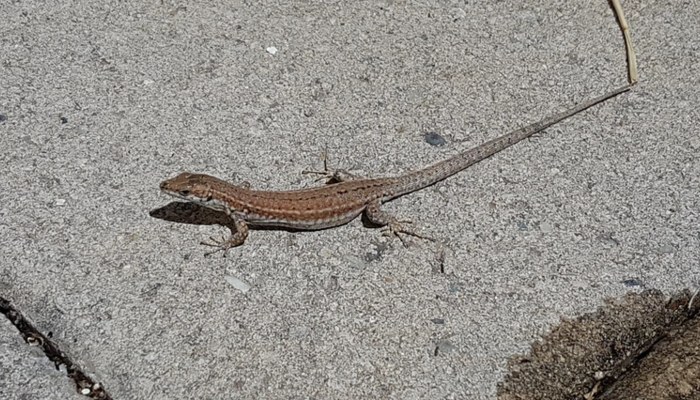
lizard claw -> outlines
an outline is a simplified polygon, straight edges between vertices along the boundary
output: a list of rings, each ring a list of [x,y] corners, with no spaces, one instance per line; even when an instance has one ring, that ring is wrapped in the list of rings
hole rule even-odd
[[[210,237],[209,240],[210,242],[203,241],[199,244],[206,246],[216,248],[213,250],[205,253],[204,255],[207,256],[214,254],[220,251],[223,251],[225,257],[227,252],[230,247],[226,247],[226,242],[225,238],[217,239],[213,237]]]
[[[382,235],[389,237],[397,237],[402,243],[404,247],[408,247],[407,243],[402,235],[408,235],[416,237],[422,239],[427,240],[434,241],[434,239],[421,235],[406,228],[401,224],[406,223],[412,223],[412,220],[408,219],[392,219],[386,226],[382,228]]]
[[[222,239],[217,239],[213,237],[209,237],[210,242],[203,241],[199,244],[206,246],[212,247],[215,249],[204,254],[206,256],[208,256],[220,252],[218,251],[223,251],[223,256],[226,257],[230,249],[239,245],[234,242],[233,238],[226,239],[225,237],[220,238]]]
[[[359,177],[345,170],[326,170],[322,171],[312,170],[303,170],[301,174],[310,174],[321,175],[316,181],[320,181],[325,180],[327,184],[331,184],[355,180],[359,179]]]
[[[301,174],[308,174],[321,175],[316,181],[326,180],[326,184],[330,184],[339,183],[352,180],[356,180],[360,178],[356,175],[351,173],[346,170],[340,169],[335,169],[331,170],[328,166],[328,161],[327,150],[325,150],[321,158],[323,159],[323,171],[315,170],[303,170]]]
[[[327,184],[336,183],[341,182],[341,179],[337,171],[327,171],[307,170],[303,170],[302,174],[308,174],[319,175],[319,177],[314,181],[317,182],[325,180]]]

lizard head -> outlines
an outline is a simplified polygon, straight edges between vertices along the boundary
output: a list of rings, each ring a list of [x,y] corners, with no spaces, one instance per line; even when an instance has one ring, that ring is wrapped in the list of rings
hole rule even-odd
[[[225,203],[216,197],[222,192],[217,188],[221,183],[225,183],[217,178],[203,174],[183,173],[173,178],[160,183],[160,189],[163,193],[195,203],[199,204],[205,207],[220,211],[226,211]]]

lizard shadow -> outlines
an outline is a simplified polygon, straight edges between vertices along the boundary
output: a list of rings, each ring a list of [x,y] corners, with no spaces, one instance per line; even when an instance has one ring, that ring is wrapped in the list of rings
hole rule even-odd
[[[206,208],[194,203],[184,202],[172,202],[164,206],[150,211],[149,214],[151,217],[171,222],[181,223],[195,225],[220,225],[235,229],[233,222],[225,213],[220,212]]]

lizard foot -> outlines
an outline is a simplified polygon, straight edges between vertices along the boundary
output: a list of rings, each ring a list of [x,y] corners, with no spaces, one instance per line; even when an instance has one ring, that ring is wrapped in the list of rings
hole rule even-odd
[[[409,219],[392,219],[387,225],[382,228],[382,235],[389,237],[397,237],[402,243],[404,247],[408,247],[407,243],[402,235],[408,235],[422,239],[432,241],[434,241],[434,239],[419,234],[415,232],[404,227],[402,224],[409,224],[413,221]]]
[[[341,169],[337,169],[331,170],[328,166],[328,153],[327,148],[321,156],[323,160],[323,171],[315,170],[303,170],[301,174],[310,174],[321,175],[317,180],[318,181],[326,180],[326,184],[331,184],[354,180],[362,178],[345,170]]]
[[[312,170],[303,170],[301,174],[313,174],[321,176],[315,181],[320,181],[325,180],[327,184],[331,184],[354,180],[360,179],[359,177],[345,170],[326,170],[322,171]]]
[[[220,240],[213,237],[209,238],[210,242],[203,241],[199,244],[206,246],[212,247],[215,249],[206,253],[203,255],[208,256],[214,254],[222,250],[224,258],[226,257],[230,249],[234,247],[240,246],[244,240],[240,240],[236,235],[232,235],[227,239],[223,236]]]

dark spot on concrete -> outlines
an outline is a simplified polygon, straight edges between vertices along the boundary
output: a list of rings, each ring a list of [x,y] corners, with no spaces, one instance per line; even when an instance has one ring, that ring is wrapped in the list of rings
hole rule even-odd
[[[636,279],[627,279],[622,281],[623,284],[628,287],[642,286],[642,283]]]
[[[621,302],[609,301],[595,313],[583,315],[575,320],[565,320],[540,341],[534,342],[528,355],[512,357],[508,363],[509,375],[498,386],[498,398],[502,400],[531,399],[606,399],[700,399],[700,345],[700,321],[697,317],[700,310],[700,300],[687,290],[669,298],[657,290],[647,290],[641,293],[628,293]]]
[[[433,146],[442,146],[446,145],[446,142],[444,138],[438,134],[433,132],[431,132],[424,135],[424,140],[429,144]]]

